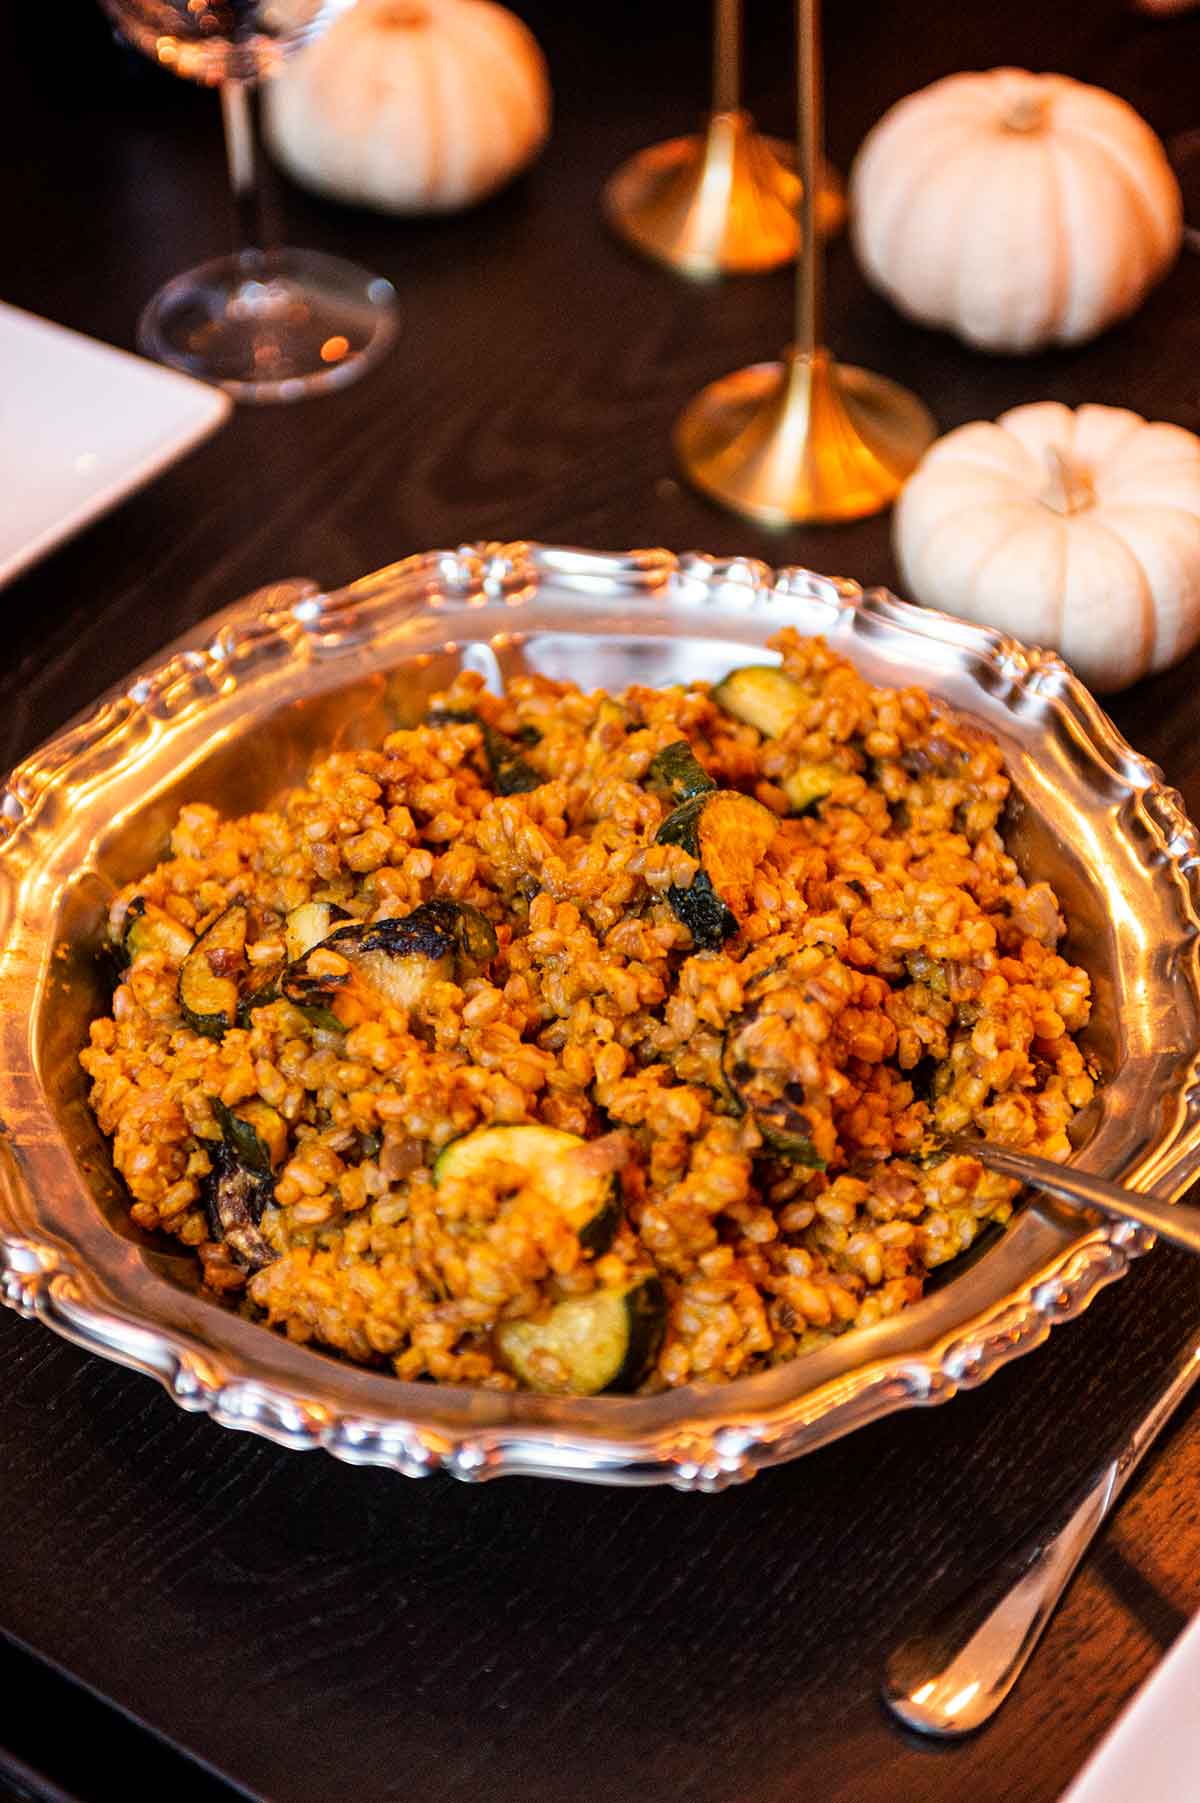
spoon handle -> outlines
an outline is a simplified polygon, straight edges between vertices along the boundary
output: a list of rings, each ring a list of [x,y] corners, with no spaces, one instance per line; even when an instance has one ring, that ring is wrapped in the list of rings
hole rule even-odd
[[[995,1173],[1015,1179],[1074,1205],[1095,1208],[1107,1215],[1136,1222],[1170,1242],[1194,1253],[1200,1253],[1200,1208],[1182,1203],[1169,1203],[1151,1195],[1132,1191],[1094,1174],[987,1142],[964,1141],[961,1148]]]
[[[1195,1335],[1175,1361],[1150,1404],[1122,1445],[1025,1541],[1003,1558],[981,1583],[970,1588],[920,1631],[895,1648],[886,1664],[882,1693],[886,1704],[907,1727],[940,1738],[954,1739],[982,1726],[1000,1706],[1016,1683],[1074,1572],[1151,1444],[1200,1378],[1200,1336]]]

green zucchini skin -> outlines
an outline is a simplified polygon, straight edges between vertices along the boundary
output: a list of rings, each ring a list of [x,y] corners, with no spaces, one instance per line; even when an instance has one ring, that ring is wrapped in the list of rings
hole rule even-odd
[[[646,1277],[621,1290],[602,1290],[558,1302],[541,1320],[502,1322],[495,1332],[495,1345],[500,1361],[528,1388],[538,1390],[536,1354],[551,1351],[567,1374],[566,1393],[578,1395],[631,1391],[637,1387],[657,1357],[665,1330],[667,1310],[665,1293],[658,1277]]]
[[[482,1127],[451,1141],[440,1153],[432,1169],[435,1187],[453,1180],[468,1181],[495,1159],[526,1174],[526,1181],[560,1209],[579,1241],[581,1250],[598,1256],[609,1248],[620,1224],[622,1213],[621,1187],[615,1173],[594,1174],[574,1168],[568,1157],[587,1143],[576,1135],[535,1123]]]
[[[752,811],[753,824],[757,828],[761,819],[773,834],[777,823],[762,804],[737,792],[712,787],[684,802],[671,813],[659,828],[656,838],[658,843],[678,846],[698,861],[700,867],[688,888],[673,885],[668,889],[667,898],[676,915],[689,928],[697,949],[716,949],[739,929],[739,922],[717,888],[705,863],[702,824],[707,810],[717,803],[728,812],[730,807]]]
[[[226,909],[191,947],[181,966],[178,985],[178,998],[183,1019],[197,1033],[219,1041],[235,1023],[240,1002],[240,981],[245,969],[244,953],[249,913],[244,905],[235,903]],[[214,969],[212,960],[219,957],[219,968]]]
[[[798,716],[804,703],[804,695],[798,684],[779,666],[743,666],[732,671],[712,690],[712,698],[723,710],[742,722],[755,727],[764,737],[780,738]]]
[[[275,1163],[271,1147],[261,1134],[255,1120],[276,1139],[281,1151],[286,1148],[286,1127],[278,1112],[262,1102],[251,1104],[242,1114],[231,1109],[214,1096],[210,1101],[214,1116],[221,1128],[224,1143],[241,1164],[256,1175],[270,1177]]]
[[[647,769],[647,781],[651,786],[665,790],[676,806],[712,790],[717,786],[700,765],[689,743],[685,740],[679,740],[667,746],[655,755]]]
[[[449,723],[471,723],[479,726],[482,734],[484,751],[497,793],[506,796],[529,792],[541,786],[548,780],[524,758],[517,743],[481,719],[479,715],[469,710],[435,709],[428,714],[426,724],[435,727]],[[535,728],[521,728],[521,734],[526,743],[537,743],[540,737]]]
[[[674,884],[668,889],[667,898],[676,915],[691,932],[695,945],[701,949],[716,949],[739,928],[736,918],[717,893],[706,871],[701,867],[687,890]],[[675,809],[661,825],[656,836],[657,843],[677,845],[695,858],[699,859],[699,819],[708,797],[707,791]]]
[[[239,1000],[236,1013],[236,1025],[240,1028],[248,1030],[253,1026],[253,1016],[256,1010],[266,1007],[279,1000],[281,993],[277,982],[269,982]]]
[[[125,964],[149,951],[157,951],[174,963],[181,963],[194,944],[194,934],[164,910],[148,903],[141,895],[134,897],[126,911],[121,946]]]
[[[258,1116],[236,1113],[216,1098],[210,1098],[213,1113],[222,1131],[222,1141],[212,1155],[212,1170],[206,1182],[205,1207],[211,1237],[225,1242],[241,1266],[253,1272],[274,1261],[276,1255],[259,1230],[264,1210],[274,1202],[273,1160],[271,1148],[256,1129],[255,1118],[286,1147],[286,1129],[281,1117],[264,1103],[253,1104]]]
[[[514,742],[488,724],[482,724],[484,747],[498,795],[505,796],[527,793],[542,786],[547,779],[526,760]]]

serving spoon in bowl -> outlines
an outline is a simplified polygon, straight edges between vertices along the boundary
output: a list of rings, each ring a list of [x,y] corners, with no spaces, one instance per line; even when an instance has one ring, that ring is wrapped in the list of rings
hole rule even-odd
[[[1200,1255],[1200,1207],[1181,1203],[1169,1203],[1146,1194],[1135,1192],[1097,1175],[990,1142],[963,1137],[949,1141],[950,1150],[972,1156],[995,1174],[1014,1179],[1077,1207],[1094,1209],[1109,1217],[1136,1222],[1172,1244]]]

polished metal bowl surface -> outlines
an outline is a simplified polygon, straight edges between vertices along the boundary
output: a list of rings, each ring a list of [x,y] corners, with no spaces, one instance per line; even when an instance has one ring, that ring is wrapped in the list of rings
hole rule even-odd
[[[419,718],[427,696],[465,664],[497,683],[521,668],[610,688],[718,677],[787,624],[824,636],[876,682],[921,685],[972,717],[1000,741],[1014,786],[1009,841],[1024,870],[1053,882],[1070,926],[1066,952],[1091,971],[1096,998],[1086,1044],[1105,1078],[1075,1162],[1133,1187],[1178,1197],[1200,1169],[1200,840],[1155,767],[1134,753],[1061,660],[986,630],[802,570],[652,550],[614,556],[516,543],[414,557],[331,594],[296,579],[250,595],[174,645],[12,772],[0,799],[0,1282],[6,1302],[88,1349],[159,1378],[182,1406],[288,1445],[420,1476],[442,1467],[464,1480],[514,1473],[716,1490],[901,1407],[940,1402],[1038,1344],[1152,1242],[1129,1223],[1089,1226],[1048,1202],[1024,1209],[991,1250],[907,1312],[756,1377],[649,1397],[556,1398],[405,1383],[286,1341],[204,1294],[193,1257],[132,1227],[76,1061],[91,1017],[107,1003],[98,956],[110,894],[162,857],[174,808],[191,798],[239,812],[269,803],[326,748],[375,742],[391,726]]]

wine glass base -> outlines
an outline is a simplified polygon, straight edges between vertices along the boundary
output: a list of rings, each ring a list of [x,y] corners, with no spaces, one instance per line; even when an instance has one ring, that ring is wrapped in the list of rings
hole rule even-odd
[[[347,261],[318,252],[277,249],[245,251],[203,264],[172,279],[149,301],[138,323],[138,344],[144,354],[221,388],[241,402],[272,403],[295,401],[354,381],[389,348],[397,329],[396,299],[391,283]]]

